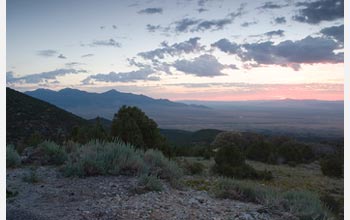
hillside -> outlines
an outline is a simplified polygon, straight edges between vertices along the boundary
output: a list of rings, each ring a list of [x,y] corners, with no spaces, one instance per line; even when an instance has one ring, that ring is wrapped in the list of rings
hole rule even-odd
[[[60,139],[69,134],[69,133],[74,126],[79,125],[86,124],[87,121],[73,114],[48,103],[29,96],[19,92],[10,88],[6,88],[6,107],[7,115],[6,132],[7,143],[13,143],[28,138],[35,133],[39,133],[46,138],[51,138],[55,140]]]

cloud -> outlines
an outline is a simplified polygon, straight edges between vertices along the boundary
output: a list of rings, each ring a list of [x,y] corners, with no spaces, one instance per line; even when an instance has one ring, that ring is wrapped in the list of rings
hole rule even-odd
[[[88,72],[86,70],[66,69],[55,69],[57,70],[32,74],[21,77],[14,77],[13,72],[7,72],[7,83],[23,83],[34,84],[38,83],[45,82],[48,80],[56,80],[57,75],[58,76],[63,76],[69,74],[73,74],[84,73]]]
[[[85,54],[81,56],[83,58],[90,57],[94,56],[94,54]]]
[[[244,11],[246,4],[241,4],[239,8],[234,12],[228,13],[224,18],[207,20],[205,19],[187,18],[183,18],[179,20],[176,20],[166,27],[163,27],[159,25],[149,25],[148,24],[147,29],[152,32],[157,30],[165,32],[183,33],[192,32],[202,32],[207,30],[214,31],[221,30],[226,26],[230,24],[232,24],[235,19],[245,13],[244,12]]]
[[[145,52],[138,53],[138,56],[140,56],[145,59],[152,60],[157,59],[155,58],[162,59],[167,55],[174,56],[174,55],[178,55],[184,53],[189,53],[201,51],[205,48],[199,44],[200,37],[193,37],[195,38],[190,38],[189,40],[178,43],[175,43],[171,45],[168,45],[168,43],[164,42],[161,44],[161,48],[157,48],[157,49]]]
[[[294,16],[293,17],[294,20],[305,23],[312,24],[318,24],[323,21],[331,21],[343,18],[344,16],[344,0],[316,0],[318,1],[308,2],[300,2],[295,5],[305,8],[300,9],[298,14]]]
[[[116,25],[112,25],[113,30],[114,29],[117,29],[117,26]]]
[[[191,27],[198,24],[201,20],[197,19],[193,19],[185,18],[174,22],[175,26],[175,31],[178,32],[188,32],[190,28]]]
[[[56,55],[57,54],[59,53],[55,50],[47,49],[49,50],[41,50],[37,51],[37,55],[45,57],[52,57]]]
[[[270,1],[269,2],[265,2],[261,7],[258,8],[263,9],[279,9],[283,7],[285,7],[288,5],[282,5],[274,3]]]
[[[159,77],[155,76],[151,76],[154,72],[155,71],[149,68],[144,68],[135,71],[125,72],[121,72],[115,73],[117,72],[112,72],[105,74],[101,73],[94,75],[92,75],[82,80],[82,83],[86,85],[88,84],[92,84],[93,82],[91,81],[104,82],[126,82],[147,81],[159,81],[160,79]]]
[[[174,30],[176,33],[185,32],[183,33],[190,32],[196,32],[209,30],[214,31],[221,30],[226,26],[232,23],[236,17],[242,16],[245,5],[241,5],[241,7],[235,12],[229,13],[225,18],[208,20],[189,18],[184,18],[180,20],[173,22],[174,26]],[[171,29],[169,26],[169,30]]]
[[[251,68],[258,67],[262,65],[278,65],[292,68],[295,70],[299,70],[301,64],[332,63],[342,63],[344,58],[342,53],[335,53],[335,50],[340,49],[343,45],[327,37],[313,37],[309,36],[303,39],[295,41],[288,40],[275,44],[271,41],[266,41],[254,43],[248,43],[239,45],[234,42],[231,42],[227,39],[222,39],[212,44],[211,46],[215,47],[226,53],[236,55],[242,60],[244,68]],[[278,34],[284,33],[275,31]]]
[[[200,8],[196,10],[200,13],[207,11],[209,10],[204,8]]]
[[[61,59],[66,59],[68,57],[66,57],[62,54],[61,54],[57,57]]]
[[[200,77],[212,77],[225,75],[227,74],[222,73],[222,70],[228,68],[237,68],[234,66],[230,65],[224,65],[219,62],[216,58],[215,56],[205,54],[191,60],[177,60],[173,65],[176,69],[187,74],[191,74]]]
[[[121,47],[121,44],[113,39],[112,38],[108,40],[96,40],[92,42],[92,43],[88,45],[92,47],[97,46],[103,46],[118,47],[118,48]],[[85,46],[83,43],[82,46]]]
[[[84,65],[85,65],[85,63],[77,62],[69,62],[65,64],[65,66],[70,68],[73,67]]]
[[[274,22],[277,24],[285,24],[286,22],[286,21],[285,17],[278,17],[274,19]]]
[[[241,27],[249,27],[250,26],[259,23],[257,21],[254,21],[250,22],[245,22],[241,24]]]
[[[230,42],[228,39],[224,38],[210,45],[213,47],[215,47],[219,49],[224,52],[231,54],[235,54],[240,48],[240,45],[237,44],[233,42]]]
[[[159,31],[157,30],[162,30],[162,27],[159,25],[155,25],[147,24],[146,27],[147,31],[152,32]]]
[[[219,30],[223,29],[225,26],[232,23],[233,19],[231,18],[232,17],[228,18],[213,20],[209,20],[201,21],[197,26],[190,30],[192,31],[190,32],[194,32],[208,30],[213,30],[211,31]]]
[[[275,45],[270,41],[262,42],[258,43],[244,44],[242,46],[245,51],[239,54],[243,62],[244,61],[254,61],[258,64],[264,64],[268,65],[272,64],[291,67],[295,70],[299,70],[301,64],[328,63],[339,63],[343,62],[343,53],[334,54],[334,50],[339,49],[339,44],[336,42],[330,39],[319,37],[313,37],[309,36],[301,40],[293,41],[287,40]]]
[[[343,44],[344,42],[344,25],[339,25],[341,26],[335,26],[324,28],[319,32],[325,36],[330,37],[334,39]]]
[[[137,13],[140,14],[160,14],[164,11],[163,10],[162,8],[148,8],[141,10]]]
[[[271,37],[276,36],[283,37],[284,35],[284,31],[282,30],[279,30],[275,31],[270,31],[263,34],[266,36]]]

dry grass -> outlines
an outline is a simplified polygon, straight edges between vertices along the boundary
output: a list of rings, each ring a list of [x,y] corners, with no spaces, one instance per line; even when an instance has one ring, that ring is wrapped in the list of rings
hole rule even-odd
[[[283,189],[302,189],[311,191],[319,193],[328,193],[334,196],[339,198],[343,198],[344,188],[344,179],[339,179],[331,178],[323,175],[321,171],[319,163],[317,162],[310,164],[297,165],[296,167],[291,167],[287,165],[271,165],[253,161],[248,161],[248,165],[249,164],[258,170],[264,170],[266,169],[271,171],[274,177],[273,181],[267,181],[263,182],[264,184],[277,187]]]

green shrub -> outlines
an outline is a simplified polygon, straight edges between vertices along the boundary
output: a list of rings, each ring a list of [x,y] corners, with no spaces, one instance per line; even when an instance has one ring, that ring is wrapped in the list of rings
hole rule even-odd
[[[7,145],[6,148],[6,167],[16,167],[20,165],[21,163],[21,159],[14,146],[12,145]]]
[[[281,161],[284,163],[293,162],[296,164],[299,163],[310,162],[314,157],[313,151],[312,151],[311,147],[302,143],[295,141],[288,141],[281,144],[278,148],[278,155],[285,161]]]
[[[284,201],[284,210],[289,212],[292,213],[297,216],[301,219],[323,219],[326,217],[327,213],[325,209],[323,208],[322,203],[320,199],[317,194],[314,193],[309,191],[298,191],[292,190],[294,191],[288,191],[281,194],[281,201]]]
[[[183,165],[188,174],[194,175],[197,174],[202,174],[204,170],[205,166],[202,163],[198,162],[191,162],[187,160],[185,160]]]
[[[64,163],[67,159],[67,155],[65,151],[62,147],[58,145],[54,142],[50,141],[45,141],[38,145],[38,150],[41,151],[42,151],[43,155],[42,161],[46,161],[44,162],[51,165],[60,165]]]
[[[323,208],[321,200],[316,194],[309,191],[287,191],[283,192],[278,190],[275,188],[259,185],[253,182],[242,181],[226,178],[220,178],[214,185],[211,191],[217,198],[225,198],[239,200],[241,201],[258,203],[266,206],[272,209],[281,211],[282,212],[289,212],[301,219],[327,219],[328,212]]]
[[[69,154],[70,153],[77,152],[81,145],[78,143],[71,140],[66,141],[63,145],[63,148],[65,152]]]
[[[247,148],[246,153],[247,158],[257,161],[265,162],[269,161],[272,156],[273,152],[273,150],[271,144],[267,142],[264,141],[260,143],[256,143],[252,144]]]
[[[215,158],[215,163],[216,163],[218,167],[222,167],[226,166],[235,167],[241,166],[245,164],[245,157],[243,153],[238,147],[233,145],[234,146],[225,146],[220,148],[215,155],[214,160]]]
[[[96,140],[83,145],[75,152],[70,154],[68,161],[63,170],[66,176],[77,176],[81,177],[99,175],[133,175],[138,176],[143,175],[152,176],[167,180],[175,186],[180,182],[178,182],[182,175],[182,171],[178,165],[173,161],[168,159],[159,150],[148,150],[145,152],[139,149],[135,149],[132,145],[123,143],[123,142],[116,140],[112,142],[104,142]]]
[[[147,169],[146,165],[143,160],[141,151],[136,149],[132,146],[119,141],[109,142],[104,142],[96,140],[88,143],[80,147],[78,151],[71,154],[67,164],[64,169],[66,176],[83,176],[106,175],[108,174],[113,175],[125,174],[128,175],[135,175],[144,172],[145,169]]]
[[[218,174],[228,177],[234,177],[240,179],[262,179],[269,180],[273,178],[271,172],[265,171],[257,171],[252,167],[245,163],[245,157],[242,151],[236,146],[230,146],[226,145],[226,146],[220,148],[216,154],[214,160],[215,158],[215,164],[213,168],[213,171]]]
[[[263,204],[270,203],[272,197],[274,197],[274,191],[269,188],[264,188],[257,184],[250,182],[244,181],[240,181],[228,178],[220,178],[214,185],[211,191],[216,197],[221,198],[225,198],[243,201],[248,202],[253,202]]]
[[[160,151],[151,149],[145,152],[144,157],[145,163],[148,165],[149,169],[149,174],[152,175],[157,176],[163,179],[165,179],[169,181],[175,186],[179,185],[179,181],[182,175],[183,175],[183,171],[178,165],[175,161],[170,160],[163,155]]]
[[[340,155],[342,154],[334,154],[336,155],[331,155],[325,158],[324,158],[320,161],[321,169],[322,173],[327,176],[339,178],[343,177],[344,171],[344,158]]]
[[[141,187],[142,191],[161,191],[163,190],[163,186],[161,180],[158,178],[156,176],[143,174],[143,175],[140,176],[138,180],[138,186],[139,190]]]
[[[142,110],[137,107],[125,106],[124,104],[115,115],[112,122],[111,129],[111,136],[120,138],[126,143],[130,143],[137,148],[141,148],[146,150],[151,148],[161,150],[165,155],[170,156],[171,154],[171,150],[166,140],[160,133],[157,123],[146,115]]]

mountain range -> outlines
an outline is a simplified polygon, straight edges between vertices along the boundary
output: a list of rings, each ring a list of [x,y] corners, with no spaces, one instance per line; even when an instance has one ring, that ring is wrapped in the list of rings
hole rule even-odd
[[[120,92],[113,89],[103,93],[89,92],[68,88],[57,91],[42,89],[24,92],[28,95],[43,100],[86,119],[96,118],[97,116],[112,120],[115,114],[122,105],[136,106],[140,108],[150,117],[156,121],[160,128],[169,129],[178,129],[192,131],[203,129],[236,130],[254,132],[258,132],[266,134],[289,135],[305,138],[316,137],[342,137],[344,129],[344,101],[295,100],[245,101],[219,102],[211,101],[189,101],[175,102],[165,99],[155,99],[147,96]]]

